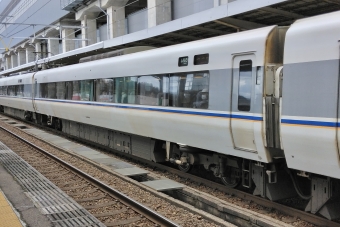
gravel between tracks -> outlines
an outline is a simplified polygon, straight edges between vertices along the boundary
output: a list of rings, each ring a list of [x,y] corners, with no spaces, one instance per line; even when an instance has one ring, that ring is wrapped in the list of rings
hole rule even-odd
[[[217,225],[199,215],[200,211],[193,213],[187,210],[182,207],[178,207],[148,191],[145,190],[131,183],[109,173],[105,172],[100,168],[98,168],[78,158],[63,152],[46,143],[39,140],[12,126],[0,121],[0,125],[11,130],[20,136],[55,155],[103,182],[128,196],[158,212],[168,218],[183,226],[205,226],[209,227],[225,225],[226,226],[232,226],[232,225],[217,219]],[[110,220],[105,220],[105,222],[114,221],[114,217]],[[98,212],[105,212],[107,211],[98,209]],[[140,226],[149,226],[142,223]],[[104,199],[99,201],[102,202],[106,200]]]

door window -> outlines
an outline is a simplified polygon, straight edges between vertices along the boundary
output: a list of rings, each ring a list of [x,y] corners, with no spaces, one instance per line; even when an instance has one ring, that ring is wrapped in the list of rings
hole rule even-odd
[[[238,96],[238,110],[241,111],[250,111],[251,100],[252,84],[252,61],[250,60],[243,60],[241,61],[240,62],[239,71],[239,75]]]

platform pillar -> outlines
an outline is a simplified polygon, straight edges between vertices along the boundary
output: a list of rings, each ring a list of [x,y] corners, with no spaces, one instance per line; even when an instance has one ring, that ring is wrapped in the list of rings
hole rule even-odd
[[[44,42],[41,42],[41,53],[42,51],[41,57],[42,59],[47,57],[48,55],[48,44],[44,39]]]
[[[59,40],[57,39],[53,39],[49,38],[48,41],[47,50],[48,54],[48,58],[49,57],[59,54]]]
[[[13,68],[18,66],[18,56],[16,54],[12,54],[11,57],[11,65],[12,63],[11,68]]]
[[[126,21],[125,14],[125,7],[124,7],[127,1],[128,0],[121,2],[125,4],[123,4],[119,6],[111,6],[107,8],[107,13],[109,16],[109,30],[110,37],[106,38],[109,39],[110,39],[124,35],[127,33]]]
[[[82,30],[82,47],[83,47],[94,44],[97,42],[97,25],[96,16],[94,15],[84,15],[84,16],[81,21],[81,25],[83,26],[81,32]]]
[[[0,57],[1,55],[0,62],[0,71],[2,71],[6,69],[5,59],[3,55],[1,53]]]
[[[19,66],[25,64],[26,64],[26,53],[25,49],[17,49],[18,59],[18,64]]]
[[[5,58],[6,64],[5,62],[6,70],[13,68],[12,67],[11,58],[12,57],[7,55]]]
[[[35,61],[35,52],[34,54],[35,49],[32,47],[27,47],[26,50],[26,63],[29,63]]]
[[[214,7],[219,7],[217,6],[228,4],[228,0],[214,0]]]
[[[63,53],[70,51],[75,49],[75,41],[71,39],[75,39],[75,36],[74,29],[67,28],[63,28],[62,31],[62,47]]]
[[[35,54],[35,60],[37,60],[42,59],[42,52],[41,43],[39,42],[35,42],[35,52],[34,50]]]
[[[152,27],[171,21],[172,17],[171,16],[171,10],[172,4],[171,6],[171,1],[167,0],[148,0],[148,26],[149,28]]]

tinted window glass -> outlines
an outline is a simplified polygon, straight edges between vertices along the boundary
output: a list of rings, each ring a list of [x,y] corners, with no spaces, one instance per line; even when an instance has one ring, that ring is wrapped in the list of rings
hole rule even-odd
[[[79,81],[80,95],[80,100],[85,101],[91,101],[93,100],[92,96],[93,92],[93,84],[92,80],[82,80],[84,81]]]
[[[92,93],[93,95],[93,81],[91,80],[85,80],[81,81],[72,81],[72,84],[68,83],[67,86],[67,96],[68,100],[70,96],[69,94],[72,94],[71,99],[72,100],[91,101],[93,100]]]
[[[8,86],[7,91],[7,95],[12,96],[16,96],[16,91],[15,86]]]
[[[138,104],[139,102],[137,94],[137,84],[138,78],[136,77],[128,77],[126,78],[125,79],[125,92],[127,96],[127,102],[125,103],[134,104]],[[123,99],[125,99],[124,96]]]
[[[138,104],[138,100],[136,96],[137,92],[137,77],[125,77],[121,78],[115,78],[114,80],[115,88],[114,92],[115,96],[114,99],[116,103],[123,103]]]
[[[6,91],[7,87],[5,86],[1,86],[0,89],[0,95],[6,95],[7,94]]]
[[[48,98],[48,84],[46,83],[41,83],[43,84],[39,84],[39,98]]]
[[[209,72],[196,72],[194,73],[182,73],[170,75],[170,82],[169,89],[170,95],[169,106],[206,109],[208,108],[209,92]]]
[[[169,91],[170,79],[168,75],[164,75],[163,78],[161,85],[161,89],[162,93],[160,93],[158,99],[159,97],[159,104],[162,106],[168,106],[169,104]]]
[[[139,104],[144,105],[162,105],[162,101],[161,98],[163,95],[163,93],[161,89],[162,81],[162,76],[156,75],[154,76],[142,76],[138,77],[138,90]]]
[[[24,85],[16,85],[16,92],[17,92],[16,96],[21,97],[25,96],[24,95]]]
[[[114,88],[114,80],[112,79],[100,79],[96,81],[96,101],[101,102],[113,102]]]
[[[32,85],[30,84],[25,84],[24,87],[24,97],[31,97],[32,95]]]
[[[240,62],[240,66],[239,68],[240,72],[239,75],[238,96],[238,110],[243,111],[250,111],[251,100],[252,84],[252,61],[250,60],[244,60]]]
[[[57,82],[56,85],[56,98],[59,99],[65,99],[66,97],[66,87],[65,82]]]
[[[52,99],[56,99],[56,83],[49,83],[47,84],[48,98]]]

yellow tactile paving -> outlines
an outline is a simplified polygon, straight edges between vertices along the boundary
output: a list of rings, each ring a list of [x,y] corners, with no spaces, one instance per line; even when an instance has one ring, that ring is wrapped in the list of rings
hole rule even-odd
[[[9,204],[4,195],[2,191],[0,189],[0,227],[22,227],[22,225],[17,216],[14,212],[12,208]]]

